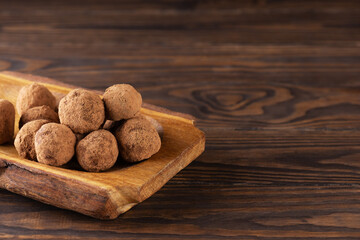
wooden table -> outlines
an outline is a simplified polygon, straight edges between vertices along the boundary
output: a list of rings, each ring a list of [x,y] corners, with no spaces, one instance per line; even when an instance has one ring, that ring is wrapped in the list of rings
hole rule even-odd
[[[152,197],[115,220],[102,221],[40,203],[0,189],[0,238],[53,239],[65,238],[74,239],[122,238],[131,239],[360,239],[360,2],[354,0],[334,1],[276,1],[256,0],[234,1],[179,0],[165,1],[62,1],[56,4],[49,1],[26,1],[14,0],[0,2],[0,70],[11,70],[51,77],[63,82],[100,90],[115,83],[129,82],[140,90],[146,102],[193,115],[199,120],[197,126],[205,132],[207,137],[207,150],[194,162],[175,177]]]

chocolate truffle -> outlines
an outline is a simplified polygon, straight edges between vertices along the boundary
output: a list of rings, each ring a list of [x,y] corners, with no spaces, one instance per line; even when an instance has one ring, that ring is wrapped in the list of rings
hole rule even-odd
[[[19,115],[21,115],[27,110],[34,107],[39,106],[48,105],[51,109],[55,110],[56,106],[56,100],[52,93],[45,87],[42,85],[35,83],[32,84],[24,87],[19,91],[19,93],[16,104],[17,111]]]
[[[35,148],[37,156],[38,162],[54,166],[60,166],[70,161],[74,154],[75,150],[76,137],[75,136],[71,129],[64,125],[55,123],[49,123],[42,126],[37,132],[35,136]]]
[[[14,143],[16,149],[20,157],[32,160],[36,160],[36,155],[34,142],[34,138],[36,133],[40,128],[43,124],[50,123],[46,120],[35,120],[26,124],[21,128],[16,137]]]
[[[155,128],[157,131],[161,139],[163,137],[164,131],[163,127],[162,126],[158,121],[151,117],[146,115],[143,115]]]
[[[20,128],[25,124],[31,121],[40,119],[44,119],[50,121],[48,122],[52,122],[59,123],[59,118],[57,113],[48,106],[46,105],[42,106],[40,106],[28,109],[28,110],[24,112],[24,113],[21,117],[19,123],[19,128]]]
[[[11,104],[8,100],[0,99],[0,144],[3,144],[9,142],[13,141],[14,131],[15,113],[15,109],[12,103]]]
[[[125,161],[132,162],[137,162],[149,158],[154,154],[158,152],[161,146],[161,141],[159,135],[156,130],[154,126],[147,120],[143,117],[137,117],[124,121],[124,123],[116,129],[115,134],[117,141],[118,141],[119,151],[122,157]]]
[[[59,108],[59,114],[60,122],[66,125],[75,133],[88,133],[95,130],[99,129],[104,122],[105,118],[105,111],[104,104],[100,97],[96,94],[92,92],[86,90],[80,89],[75,89],[70,92],[60,101]]]
[[[136,115],[136,117],[142,117],[146,119],[154,126],[158,133],[161,138],[163,137],[164,131],[163,127],[162,126],[158,121],[151,117],[146,115],[143,115],[139,113],[139,114]],[[125,120],[118,121],[106,120],[102,128],[111,132],[114,132],[118,126],[120,126]]]
[[[142,98],[140,93],[135,90],[131,85],[125,84],[118,84],[107,88],[103,96],[105,104],[106,112],[107,119],[117,121],[124,119],[129,119],[134,117],[140,111],[142,103]]]
[[[82,168],[88,171],[93,172],[97,172],[104,171],[111,168],[115,163],[117,159],[119,153],[116,139],[113,134],[106,130],[97,130],[89,134],[78,143],[76,149],[76,153],[77,159]]]

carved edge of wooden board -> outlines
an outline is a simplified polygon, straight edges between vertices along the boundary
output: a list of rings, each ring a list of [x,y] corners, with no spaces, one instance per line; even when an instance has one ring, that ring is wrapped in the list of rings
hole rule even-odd
[[[12,175],[0,174],[1,181],[0,186],[13,192],[62,208],[73,210],[100,219],[114,219],[134,206],[152,195],[181,170],[189,164],[204,151],[205,145],[205,135],[198,129],[197,129],[200,134],[198,140],[194,142],[173,161],[166,165],[161,171],[146,182],[134,189],[139,193],[135,195],[120,194],[117,189],[109,185],[103,185],[99,192],[92,189],[93,183],[89,182],[82,186],[81,178],[77,178],[73,179],[71,184],[78,185],[79,191],[89,195],[94,191],[99,194],[99,199],[95,205],[99,207],[95,209],[90,209],[85,206],[79,209],[72,205],[72,200],[68,193],[58,193],[60,198],[64,198],[64,202],[54,201],[50,198],[46,196],[40,196],[28,190],[28,186],[36,187],[36,184],[41,184],[41,180],[48,180],[49,177],[53,185],[58,186],[62,186],[67,179],[67,174],[61,173],[56,169],[49,170],[46,166],[36,167],[36,169],[32,169],[31,163],[19,163],[10,159],[3,159],[0,161],[1,173],[5,172],[5,168],[12,169]],[[40,82],[47,84],[61,85],[72,88],[76,86],[67,86],[51,79],[25,74],[10,72],[0,72],[0,76],[7,77],[14,80],[21,79]],[[162,111],[156,113],[166,115],[170,118],[180,120],[185,124],[194,125],[194,121],[188,118],[183,118],[183,116],[190,116],[181,114],[170,114],[174,112],[162,109]],[[37,182],[32,183],[31,174],[37,174]],[[19,176],[22,180],[14,179]],[[152,110],[147,110],[150,114]],[[151,184],[156,181],[156,184]]]

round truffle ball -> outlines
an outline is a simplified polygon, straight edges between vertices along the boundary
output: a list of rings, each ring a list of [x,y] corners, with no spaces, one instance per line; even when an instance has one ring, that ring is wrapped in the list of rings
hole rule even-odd
[[[162,126],[158,121],[151,117],[146,115],[143,115],[155,128],[157,131],[161,139],[162,137],[163,139],[164,130]]]
[[[124,119],[129,119],[134,117],[140,111],[142,103],[142,99],[141,95],[135,88],[128,84],[118,84],[107,88],[103,96],[105,104],[106,112],[107,119],[117,121]]]
[[[8,100],[0,99],[0,144],[3,144],[9,142],[13,141],[14,131],[15,113],[15,109],[12,103],[11,104]]]
[[[49,123],[42,126],[37,132],[35,136],[35,148],[38,162],[54,166],[60,166],[70,161],[73,156],[75,152],[75,148],[76,138],[73,132],[67,126],[55,123]]]
[[[60,122],[66,125],[75,133],[88,133],[95,130],[99,129],[104,122],[105,118],[105,111],[104,104],[100,97],[96,94],[92,92],[86,90],[80,89],[75,89],[70,92],[60,101],[59,108],[59,114]]]
[[[48,106],[46,105],[42,105],[44,106],[40,106],[28,109],[24,113],[21,117],[19,123],[19,128],[20,128],[25,124],[31,121],[35,120],[44,119],[50,121],[48,122],[52,122],[59,123],[59,118],[57,113]]]
[[[32,160],[36,160],[36,156],[34,140],[36,132],[40,129],[42,125],[43,125],[50,122],[46,120],[35,120],[26,124],[21,128],[16,137],[14,143],[16,149],[20,157]]]
[[[115,163],[117,159],[119,153],[116,139],[113,134],[106,130],[98,130],[89,134],[78,143],[76,149],[76,153],[77,159],[82,168],[88,171],[93,172],[97,172],[104,171],[111,168]]]
[[[39,106],[48,105],[51,109],[55,110],[56,106],[56,100],[52,93],[45,87],[42,85],[35,83],[32,84],[24,87],[19,91],[19,93],[16,104],[17,112],[18,112],[20,116],[27,110],[34,107]]]
[[[116,129],[115,134],[117,141],[118,141],[119,151],[122,157],[125,161],[132,162],[137,162],[149,158],[154,154],[158,152],[161,146],[161,141],[159,135],[156,130],[154,126],[147,120],[143,117],[136,117],[126,121],[120,126]]]

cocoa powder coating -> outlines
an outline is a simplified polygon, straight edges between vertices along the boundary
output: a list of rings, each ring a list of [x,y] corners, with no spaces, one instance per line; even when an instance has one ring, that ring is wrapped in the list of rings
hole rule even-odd
[[[40,106],[28,109],[24,113],[21,117],[19,123],[19,128],[20,128],[25,124],[31,121],[35,120],[44,119],[50,121],[48,122],[52,122],[59,123],[59,118],[57,113],[48,106],[46,105],[42,106]]]
[[[160,150],[161,140],[159,134],[163,134],[163,129],[160,123],[151,117],[141,115],[140,111],[142,103],[142,96],[129,84],[117,84],[106,89],[103,100],[95,93],[82,89],[74,89],[59,101],[58,114],[54,111],[57,107],[55,98],[48,89],[41,85],[35,83],[21,89],[17,101],[17,109],[21,117],[19,124],[20,130],[15,139],[14,145],[20,156],[29,159],[36,159],[41,163],[56,166],[64,165],[72,158],[76,151],[77,159],[81,167],[87,171],[94,172],[104,171],[111,168],[115,163],[119,154],[127,162],[138,162],[149,158]],[[9,102],[0,100],[0,113],[4,112],[0,117],[0,144],[5,131],[14,132],[15,109]],[[110,132],[106,129],[115,132],[115,136]],[[100,127],[105,128],[98,131]],[[7,139],[12,138],[10,134]]]
[[[86,90],[80,89],[75,89],[70,92],[60,101],[59,106],[59,114],[60,122],[65,125],[69,127],[74,133],[88,133],[95,130],[99,129],[104,122],[105,118],[105,111],[104,104],[100,97],[96,94],[92,92]]]
[[[142,99],[141,95],[135,88],[128,84],[118,84],[107,88],[103,96],[104,102],[105,102],[106,114],[107,119],[117,121],[124,119],[129,119],[134,117],[140,111],[142,103]]]
[[[38,162],[54,166],[60,166],[65,164],[70,161],[74,154],[75,150],[76,137],[75,136],[71,129],[64,125],[55,123],[49,123],[42,126],[37,132],[35,136],[35,148],[37,156]]]
[[[42,85],[35,83],[32,84],[24,87],[19,91],[19,96],[18,94],[16,105],[17,111],[20,116],[27,110],[34,107],[39,106],[48,105],[51,109],[55,110],[56,106],[56,100],[52,93],[45,87]]]
[[[21,128],[16,137],[14,143],[16,149],[20,157],[32,160],[36,160],[36,156],[34,140],[36,132],[40,129],[42,125],[49,123],[49,121],[45,120],[35,120],[26,124]]]
[[[118,141],[119,151],[122,157],[125,161],[132,162],[137,162],[149,158],[153,155],[158,152],[161,146],[161,141],[159,135],[156,130],[154,126],[147,120],[143,117],[136,117],[126,121],[120,126],[116,129],[115,134],[117,141]]]
[[[164,130],[162,126],[158,121],[151,117],[146,115],[143,115],[143,117],[144,117],[154,126],[158,133],[161,139],[162,137],[163,139]]]
[[[0,100],[0,144],[3,144],[9,142],[13,141],[14,131],[15,113],[15,109],[12,103],[7,100],[1,99]]]
[[[76,153],[77,159],[82,168],[88,171],[93,172],[97,172],[104,171],[111,168],[115,163],[117,159],[119,153],[116,139],[113,134],[106,130],[98,130],[89,134],[78,143],[76,147]]]

